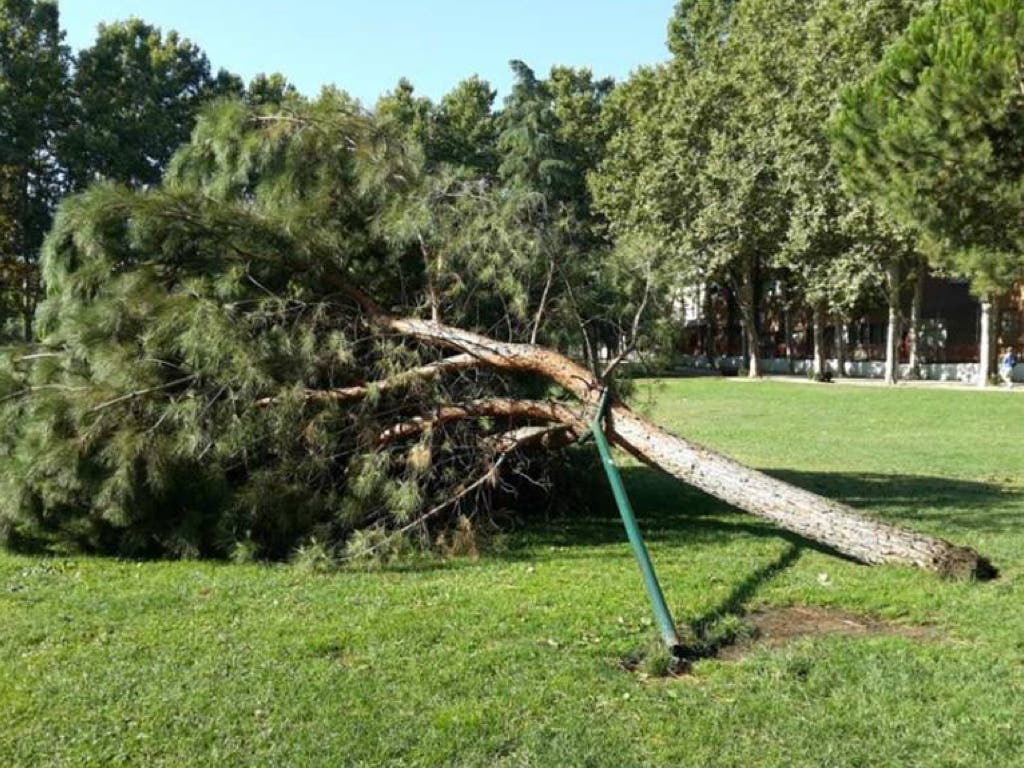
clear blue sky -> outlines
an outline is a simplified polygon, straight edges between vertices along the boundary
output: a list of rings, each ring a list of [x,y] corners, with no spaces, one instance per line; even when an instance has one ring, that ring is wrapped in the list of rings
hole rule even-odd
[[[223,67],[248,79],[260,72],[281,71],[306,94],[315,94],[323,83],[335,83],[370,105],[403,76],[409,77],[419,92],[436,99],[464,77],[478,73],[505,95],[510,81],[507,61],[518,57],[543,74],[555,63],[591,67],[598,76],[610,75],[622,80],[637,66],[665,60],[666,25],[676,0],[310,0],[60,0],[62,23],[67,32],[67,42],[76,50],[92,43],[97,23],[137,16],[165,29],[176,29],[205,50],[214,68]]]

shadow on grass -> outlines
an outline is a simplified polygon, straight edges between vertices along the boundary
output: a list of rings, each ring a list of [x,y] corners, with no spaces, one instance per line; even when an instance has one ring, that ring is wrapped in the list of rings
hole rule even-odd
[[[766,470],[774,477],[812,491],[844,502],[853,507],[896,523],[920,521],[951,531],[977,531],[991,533],[1024,531],[1024,489],[977,481],[906,475],[891,475],[872,473],[810,473],[785,470]]]
[[[718,656],[724,649],[734,645],[751,631],[742,621],[748,612],[748,606],[760,589],[778,574],[795,564],[802,554],[803,547],[791,543],[776,559],[754,571],[734,586],[729,595],[717,606],[690,622],[690,633],[678,652],[681,659],[687,663]]]
[[[957,532],[976,531],[989,533],[1024,532],[1024,489],[1012,489],[991,483],[931,477],[869,473],[818,473],[768,469],[767,473],[781,480],[847,504],[877,518],[954,539]],[[789,542],[780,560],[758,569],[736,587],[733,596],[723,605],[692,623],[697,637],[708,637],[707,627],[718,624],[723,617],[743,615],[742,609],[760,585],[794,563],[803,551],[816,551],[851,562],[848,556],[738,510],[655,469],[633,465],[620,468],[645,539],[650,543],[686,546],[727,543],[743,536]],[[529,561],[543,558],[546,547],[559,547],[558,559],[593,557],[587,547],[626,544],[624,527],[603,474],[588,475],[573,495],[572,510],[544,518],[540,512],[519,520],[505,550],[487,549],[490,560]],[[454,560],[396,564],[384,570],[414,572],[476,567],[471,561]],[[627,546],[601,556],[633,558]]]
[[[888,522],[916,524],[952,535],[957,531],[1024,532],[1024,492],[988,483],[927,477],[862,473],[811,473],[786,470],[767,470],[768,474],[786,482],[842,502]],[[794,544],[835,554],[835,552],[737,510],[710,496],[648,467],[628,467],[621,469],[634,508],[647,540],[679,544],[719,542],[737,535],[786,539]],[[535,543],[569,546],[604,545],[624,541],[623,525],[603,477],[588,490],[586,509],[543,522],[530,521],[523,532]]]
[[[778,574],[794,565],[800,557],[804,548],[796,544],[791,544],[776,558],[753,571],[734,585],[729,595],[717,605],[684,625],[677,625],[679,642],[668,655],[660,645],[655,651],[652,645],[634,650],[620,660],[621,667],[629,671],[641,671],[654,676],[677,676],[691,671],[693,664],[699,661],[718,657],[730,649],[758,637],[757,625],[750,621],[750,606],[760,589]]]

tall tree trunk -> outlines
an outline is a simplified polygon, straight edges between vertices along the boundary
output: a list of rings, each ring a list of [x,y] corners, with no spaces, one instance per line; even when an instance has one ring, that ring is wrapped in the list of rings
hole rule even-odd
[[[33,281],[28,271],[31,268],[26,264],[26,276],[22,279],[21,314],[22,314],[23,336],[25,343],[32,343],[34,339],[34,320],[37,297],[36,285],[36,281]]]
[[[33,322],[34,316],[34,311],[29,308],[25,308],[23,316],[23,338],[25,343],[30,344],[34,341],[34,326]]]
[[[815,379],[820,381],[826,372],[827,361],[825,341],[826,310],[824,301],[818,300],[813,307],[813,342],[814,346],[813,353],[813,371]]]
[[[794,371],[795,352],[794,345],[792,316],[792,312],[787,304],[784,314],[784,329],[786,344],[787,370],[791,375]]]
[[[729,357],[734,355],[734,348],[732,332],[736,322],[736,306],[738,303],[736,291],[732,290],[725,294],[725,312],[724,347],[721,351],[722,356]],[[740,346],[744,345],[742,330],[741,328],[740,339]]]
[[[540,330],[551,288],[553,283],[555,272],[555,262],[553,257],[549,259],[549,265],[546,277],[545,285],[535,314],[530,339],[530,344],[536,344]],[[439,319],[432,317],[435,321]]]
[[[609,439],[640,460],[737,507],[865,563],[909,564],[951,576],[989,578],[997,573],[990,563],[973,550],[866,518],[846,506],[753,470],[719,453],[670,434],[635,413],[617,401],[612,406],[607,427]],[[514,372],[531,372],[554,381],[579,400],[584,413],[563,419],[575,425],[589,423],[593,409],[601,399],[602,385],[586,369],[557,352],[533,345],[502,342],[457,328],[421,320],[389,317],[371,303],[365,303],[378,327],[425,343],[471,355],[483,366]]]
[[[899,366],[900,316],[900,290],[901,272],[898,262],[892,262],[887,268],[888,320],[886,342],[885,383],[892,385],[897,384]]]
[[[813,308],[813,331],[814,347],[813,372],[815,380],[821,381],[826,371],[825,330],[826,316],[825,301],[817,300]]]
[[[425,292],[432,322],[441,322],[441,293],[438,284],[438,277],[441,273],[443,265],[440,250],[432,254],[421,233],[418,237],[421,255],[424,263]]]
[[[845,366],[847,358],[847,318],[842,314],[836,315],[834,328],[837,365],[837,370],[836,375],[839,377],[846,377]]]
[[[993,299],[992,295],[987,295],[980,300],[979,371],[977,384],[980,388],[988,386],[993,369],[993,360],[995,353],[993,342]]]
[[[759,351],[760,343],[760,339],[754,318],[750,317],[745,320],[744,325],[744,329],[747,349],[748,369],[748,378],[756,379],[761,376],[760,355]]]
[[[760,367],[760,336],[758,331],[755,278],[755,265],[751,259],[744,265],[743,272],[739,279],[738,302],[741,315],[748,363],[748,378],[759,378],[761,374]]]
[[[704,302],[705,326],[706,339],[705,340],[705,351],[710,363],[714,366],[714,361],[717,355],[717,343],[716,339],[717,335],[716,308],[714,298],[710,288],[710,283],[705,283]]]
[[[927,274],[927,262],[922,258],[918,258],[915,267],[914,290],[912,302],[908,343],[909,379],[921,379],[921,372],[920,346],[921,342],[924,284]]]

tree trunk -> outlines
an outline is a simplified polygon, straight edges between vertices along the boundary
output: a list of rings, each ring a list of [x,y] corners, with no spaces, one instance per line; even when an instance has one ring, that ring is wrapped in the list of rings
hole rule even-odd
[[[613,408],[612,441],[639,459],[736,507],[862,562],[872,564],[890,563],[916,566],[955,578],[992,578],[998,573],[987,560],[968,548],[863,517],[849,507],[771,477],[715,452],[668,433],[619,404]]]
[[[33,323],[34,315],[34,311],[30,309],[26,309],[23,316],[23,339],[26,344],[31,344],[34,340],[34,327]]]
[[[900,269],[898,263],[892,263],[887,268],[888,323],[887,330],[885,373],[885,384],[893,385],[897,383],[899,366],[899,360],[898,349],[900,337]]]
[[[993,314],[992,309],[993,301],[991,296],[985,296],[980,303],[979,372],[977,386],[982,387],[987,387],[992,373],[993,368],[992,363],[994,355],[994,350],[992,342],[993,332]]]
[[[31,344],[34,340],[34,321],[37,298],[36,282],[28,275],[23,279],[22,286],[22,308],[23,338],[25,343]],[[26,264],[26,271],[31,268]]]
[[[760,336],[758,331],[754,267],[753,264],[747,264],[739,281],[738,302],[741,315],[748,366],[748,378],[759,378],[761,374],[760,369]]]
[[[815,380],[821,381],[826,371],[826,365],[825,340],[824,336],[826,311],[824,301],[819,301],[814,303],[813,314],[813,333],[814,347],[813,372]]]
[[[992,565],[973,550],[866,518],[844,505],[796,487],[745,466],[718,453],[670,434],[617,402],[612,405],[607,429],[609,440],[643,461],[732,505],[860,561],[873,564],[886,563],[913,565],[949,576],[987,578],[997,575]],[[472,332],[417,319],[403,319],[387,316],[372,304],[364,303],[378,327],[434,346],[451,349],[474,356],[484,366],[513,372],[536,373],[558,384],[580,401],[583,414],[561,417],[553,409],[549,418],[572,424],[589,423],[594,407],[599,403],[603,386],[586,369],[555,351],[533,345],[502,342]]]
[[[717,341],[716,303],[710,289],[710,284],[706,283],[704,299],[705,327],[706,338],[705,341],[705,351],[711,365],[714,367],[717,354]]]
[[[794,371],[794,366],[795,354],[793,333],[792,314],[791,309],[787,306],[784,312],[784,330],[786,342],[787,369],[791,375]]]
[[[755,379],[761,377],[760,356],[760,336],[755,323],[752,319],[747,325],[747,339],[749,363],[748,377]]]
[[[919,258],[915,266],[914,290],[911,311],[908,346],[909,379],[921,379],[921,370],[920,347],[922,327],[922,315],[924,288],[924,284],[927,274],[927,263],[923,258]]]
[[[837,364],[837,378],[846,376],[845,365],[847,357],[847,323],[846,318],[842,315],[838,315],[835,320],[835,324],[834,328]]]
[[[438,277],[441,273],[443,264],[439,248],[435,255],[431,253],[421,233],[418,237],[421,254],[424,264],[425,291],[432,322],[441,322],[441,294],[438,284]]]

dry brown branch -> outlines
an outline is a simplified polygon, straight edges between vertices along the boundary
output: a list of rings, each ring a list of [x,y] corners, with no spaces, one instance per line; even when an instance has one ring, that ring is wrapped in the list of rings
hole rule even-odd
[[[504,398],[488,398],[463,404],[443,406],[428,416],[420,416],[392,426],[381,434],[378,441],[380,445],[385,445],[420,434],[441,425],[451,422],[483,417],[500,418],[520,418],[562,425],[581,435],[587,428],[585,418],[577,411],[562,403]]]
[[[323,390],[315,389],[307,389],[302,392],[303,399],[308,401],[329,402],[343,402],[363,399],[373,390],[384,392],[408,386],[416,382],[436,379],[442,374],[479,367],[481,362],[469,355],[461,354],[399,373],[389,378],[361,385]],[[257,407],[265,407],[274,404],[285,398],[280,396],[264,397],[256,402]]]
[[[562,424],[543,426],[525,426],[497,435],[492,442],[496,451],[500,453],[539,445],[548,448],[562,447],[578,440],[580,436],[572,427]]]

